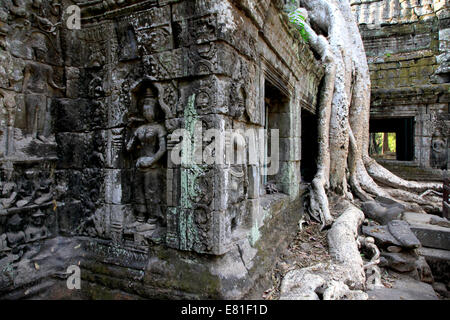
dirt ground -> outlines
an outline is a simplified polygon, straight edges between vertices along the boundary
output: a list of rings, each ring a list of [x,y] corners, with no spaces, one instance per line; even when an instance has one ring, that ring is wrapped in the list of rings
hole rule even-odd
[[[321,232],[320,230],[321,224],[314,222],[309,222],[309,225],[303,225],[302,231],[299,231],[289,246],[281,255],[271,274],[272,282],[272,287],[264,292],[263,299],[270,300],[276,300],[279,298],[280,292],[281,281],[286,273],[294,269],[303,268],[322,262],[330,261],[331,259],[328,253],[327,236],[327,232]]]
[[[321,224],[313,221],[307,221],[297,233],[294,239],[283,253],[279,257],[278,261],[271,272],[272,286],[265,291],[262,298],[268,300],[275,300],[279,299],[281,282],[283,278],[289,271],[306,267],[321,263],[331,262],[331,258],[328,252],[327,231],[321,231]],[[398,277],[395,273],[381,267],[381,282],[387,288],[392,288],[395,282]],[[337,197],[330,200],[332,205],[334,216],[338,217],[344,207]],[[361,254],[365,264],[370,257],[365,257],[364,253]],[[438,294],[439,299],[446,299]]]

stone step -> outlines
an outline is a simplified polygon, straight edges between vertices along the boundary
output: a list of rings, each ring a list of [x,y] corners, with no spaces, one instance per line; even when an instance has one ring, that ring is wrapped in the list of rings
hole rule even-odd
[[[436,215],[422,213],[410,212],[404,212],[402,215],[402,220],[406,221],[410,224],[425,224],[438,225],[444,227],[450,227],[450,221]]]
[[[418,249],[418,253],[424,257],[430,267],[434,277],[435,281],[439,281],[450,285],[450,251],[439,249],[422,247]]]
[[[435,248],[439,249],[450,250],[450,228],[443,227],[435,225],[424,224],[420,224],[412,223],[410,225],[411,229],[416,236],[424,247]]]
[[[450,251],[446,250],[439,249],[433,248],[422,247],[418,249],[417,249],[419,254],[425,257],[426,258],[430,258],[438,260],[448,261],[450,265]]]
[[[36,296],[43,292],[45,292],[54,287],[55,281],[54,279],[43,278],[35,281],[34,285],[27,289],[26,287],[22,287],[14,289],[4,295],[0,295],[0,300],[9,300],[28,299],[32,299]]]
[[[399,279],[395,281],[392,288],[379,288],[372,290],[367,291],[369,296],[369,300],[438,300],[437,296],[431,285],[410,278],[410,279],[405,278],[403,279]]]
[[[411,224],[430,224],[431,220],[431,215],[422,213],[410,212],[404,212],[401,218]]]

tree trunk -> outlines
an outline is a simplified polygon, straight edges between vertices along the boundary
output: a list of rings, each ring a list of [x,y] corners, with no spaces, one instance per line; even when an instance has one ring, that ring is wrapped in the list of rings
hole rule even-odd
[[[348,0],[301,0],[300,4],[308,13],[307,22],[304,27],[309,37],[309,45],[322,59],[326,66],[324,79],[318,107],[319,141],[318,170],[310,188],[308,209],[311,215],[320,218],[324,227],[331,225],[333,220],[328,205],[327,191],[353,199],[353,194],[364,201],[380,196],[421,205],[426,208],[435,207],[436,198],[424,199],[416,194],[430,189],[440,191],[443,185],[437,183],[423,183],[406,181],[396,176],[375,162],[368,154],[370,137],[369,128],[370,104],[370,75],[362,40]],[[407,208],[417,209],[418,205],[411,205]],[[385,189],[386,186],[402,190]]]

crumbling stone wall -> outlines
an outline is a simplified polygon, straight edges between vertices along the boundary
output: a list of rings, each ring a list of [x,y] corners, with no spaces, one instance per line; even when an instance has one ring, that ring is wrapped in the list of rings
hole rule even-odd
[[[55,25],[61,16],[60,7],[54,6],[49,2],[28,2],[7,0],[0,3],[0,164],[0,187],[1,191],[0,202],[0,291],[12,287],[26,278],[25,282],[32,282],[35,278],[36,267],[31,264],[24,264],[22,258],[36,255],[42,243],[58,235],[58,221],[56,212],[63,192],[55,183],[57,162],[57,146],[51,114],[51,107],[56,98],[64,96],[64,57],[62,53],[60,39]],[[19,274],[18,270],[23,267],[28,271]]]
[[[449,82],[449,40],[450,24],[449,5],[447,0],[410,0],[406,1],[396,0],[353,0],[352,9],[359,23],[371,72],[372,88],[371,117],[375,119],[385,119],[403,117],[414,117],[414,158],[411,163],[401,164],[388,163],[389,168],[407,178],[419,179],[423,178],[440,179],[442,172],[436,171],[430,175],[430,168],[448,169],[449,107]]]
[[[282,14],[283,1],[174,1],[170,0],[98,1],[76,1],[81,9],[82,25],[80,30],[68,30],[64,13],[71,1],[6,0],[1,8],[2,46],[0,55],[6,62],[2,66],[2,112],[7,116],[2,123],[2,188],[4,196],[1,224],[0,260],[23,277],[4,277],[0,290],[2,296],[19,297],[39,292],[46,297],[71,296],[64,284],[65,267],[74,263],[81,267],[84,287],[82,297],[111,297],[110,292],[137,297],[243,297],[270,266],[278,248],[293,235],[301,214],[301,127],[301,108],[315,110],[318,89],[323,73],[322,67]],[[203,131],[213,128],[224,134],[227,129],[280,129],[280,171],[273,177],[264,177],[262,165],[235,164],[173,163],[171,154],[178,152],[176,130],[183,129],[193,134],[200,127]],[[26,230],[29,223],[40,236],[30,243]],[[264,141],[258,141],[258,147],[264,147]]]

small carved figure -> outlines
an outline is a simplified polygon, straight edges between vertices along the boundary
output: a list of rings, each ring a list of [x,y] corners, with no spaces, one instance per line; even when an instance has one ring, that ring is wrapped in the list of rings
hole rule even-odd
[[[0,185],[2,190],[1,194],[0,203],[0,209],[7,209],[13,206],[16,201],[18,197],[18,191],[17,184],[12,181],[12,177],[14,170],[14,165],[9,161],[4,163],[2,167],[3,172],[4,176],[3,175],[4,180]]]
[[[17,185],[13,182],[5,182],[7,183],[3,183],[2,190],[2,198],[0,198],[0,208],[7,209],[11,207],[15,202],[17,198],[17,193],[16,188],[17,190]]]
[[[18,214],[16,214],[10,218],[7,223],[7,232],[6,234],[8,247],[12,249],[13,253],[17,253],[20,245],[24,244],[25,242],[25,234],[22,230],[22,220]]]
[[[14,151],[14,125],[16,110],[15,94],[9,91],[3,90],[5,91],[0,91],[0,98],[3,98],[3,105],[5,113],[6,119],[4,134],[7,136],[4,139],[5,145],[0,147],[0,154],[2,153],[7,156],[13,155]]]
[[[104,165],[105,161],[104,155],[103,155],[105,150],[104,149],[103,139],[100,132],[96,132],[94,135],[93,144],[93,151],[90,160],[91,163],[96,166],[101,167]]]
[[[445,140],[446,139],[441,138],[441,136],[433,136],[431,146],[432,150],[431,157],[431,166],[435,168],[444,169],[448,168],[447,167],[447,144]]]
[[[9,33],[10,29],[8,23],[8,15],[7,10],[6,12],[4,8],[0,8],[0,48],[4,50],[6,50],[7,46],[7,43],[5,39],[6,35]]]
[[[135,200],[135,209],[137,213],[137,224],[145,224],[146,216],[150,216],[146,224],[153,225],[153,227],[147,226],[149,231],[154,227],[158,217],[162,218],[161,207],[161,193],[162,189],[161,176],[161,166],[158,162],[166,152],[166,131],[163,125],[155,122],[155,113],[157,104],[157,100],[152,89],[147,89],[142,108],[143,115],[147,123],[138,127],[127,144],[127,151],[131,151],[137,148],[139,155],[136,164],[136,171],[134,184]],[[140,227],[146,228],[144,225]]]
[[[270,182],[265,185],[265,189],[267,194],[272,194],[279,193],[279,191],[275,183],[271,182]]]
[[[9,249],[7,245],[7,238],[6,234],[2,234],[1,236],[0,234],[0,257],[2,257],[2,256],[1,252],[3,251],[7,251]]]
[[[138,56],[137,47],[136,36],[135,36],[133,28],[129,26],[120,32],[120,45],[121,43],[120,58],[122,60],[129,60],[134,59]]]
[[[56,0],[52,0],[51,4],[51,8],[50,10],[51,14],[57,17],[59,17],[61,12],[61,4]]]
[[[36,211],[31,217],[31,221],[30,225],[26,228],[25,232],[25,236],[26,242],[30,242],[39,240],[44,239],[48,237],[48,230],[44,223],[45,214],[40,210]]]
[[[96,50],[92,51],[89,57],[89,67],[98,68],[104,65],[106,61],[106,57],[105,56],[100,49],[97,48]]]
[[[23,92],[26,93],[27,130],[27,134],[31,134],[32,136],[46,142],[46,137],[49,133],[46,129],[47,100],[45,96],[48,96],[48,85],[56,89],[63,90],[66,88],[56,84],[53,77],[53,68],[45,64],[47,52],[48,49],[45,40],[41,38],[37,38],[33,45],[35,56],[37,62],[28,62],[24,70]]]
[[[14,15],[18,17],[21,17],[26,18],[28,15],[25,5],[23,0],[13,0],[13,6],[10,7],[10,12]]]
[[[34,203],[39,205],[47,202],[51,200],[52,198],[52,192],[51,187],[52,181],[49,179],[42,181],[42,183],[37,186],[36,198],[34,201]]]

